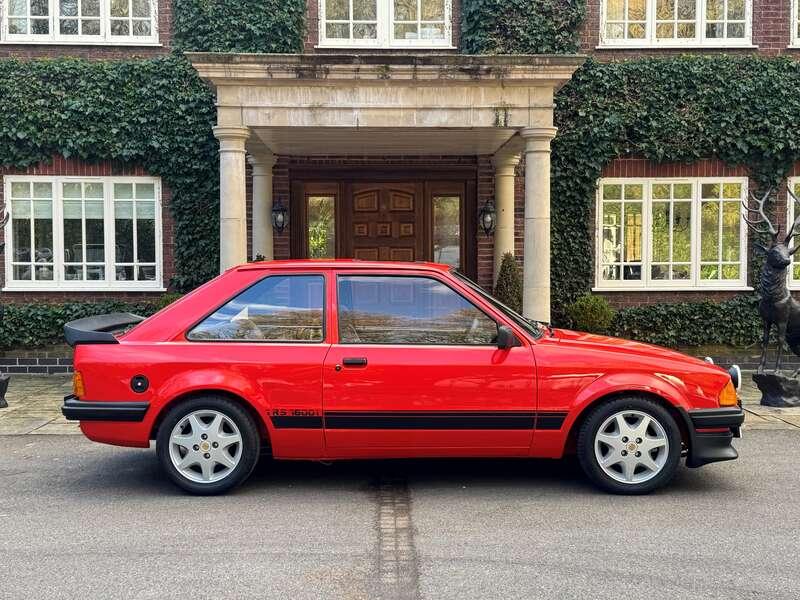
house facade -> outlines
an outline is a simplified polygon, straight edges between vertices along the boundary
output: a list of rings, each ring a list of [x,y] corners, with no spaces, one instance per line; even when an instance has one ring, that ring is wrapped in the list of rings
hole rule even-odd
[[[175,43],[177,25],[198,2],[157,0],[3,0],[0,10],[0,62],[72,57],[92,60],[145,61],[180,53],[211,87],[217,114],[212,133],[218,144],[219,213],[219,270],[256,258],[342,257],[369,260],[429,260],[451,264],[491,289],[504,252],[515,253],[524,271],[524,311],[531,317],[547,321],[564,307],[551,305],[553,264],[551,210],[564,200],[551,194],[551,149],[558,134],[558,92],[591,62],[628,61],[688,55],[761,56],[780,61],[800,53],[800,26],[797,0],[591,0],[569,3],[584,15],[568,50],[467,55],[463,41],[473,26],[467,0],[307,0],[304,33],[291,52],[270,52],[268,43],[244,50]],[[188,242],[178,240],[171,185],[139,161],[112,156],[84,158],[57,153],[37,164],[0,166],[2,200],[11,217],[4,231],[5,249],[2,286],[4,302],[61,302],[103,298],[150,299],[170,289]],[[748,165],[724,162],[710,148],[691,161],[670,162],[622,152],[603,165],[586,223],[593,268],[591,289],[620,307],[699,299],[723,300],[754,289],[748,232],[740,206],[758,186]],[[779,182],[777,220],[781,223],[794,216],[786,202],[785,187],[800,185],[800,169],[793,169]],[[519,37],[527,33],[501,24],[495,30]]]

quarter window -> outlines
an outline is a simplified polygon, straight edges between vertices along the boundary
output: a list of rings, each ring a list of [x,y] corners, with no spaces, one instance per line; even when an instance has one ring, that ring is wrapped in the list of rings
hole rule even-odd
[[[497,323],[452,289],[437,280],[423,277],[389,276],[339,276],[338,283],[339,340],[344,344],[450,345],[490,345],[496,342]]]
[[[747,45],[751,44],[751,26],[752,0],[602,0],[601,46],[647,46],[672,46],[701,45],[724,46]]]
[[[320,46],[352,46],[397,47],[419,46],[446,47],[451,46],[451,0],[320,0]]]
[[[201,322],[188,335],[188,339],[196,341],[243,341],[266,342],[322,342],[324,338],[323,320],[324,306],[324,277],[320,275],[289,275],[266,277],[237,296]]]
[[[741,217],[741,202],[746,198],[746,179],[709,179],[673,180],[605,179],[600,181],[598,197],[597,287],[605,289],[621,288],[696,287],[737,287],[746,285],[745,261],[746,227]]]
[[[0,31],[0,40],[11,43],[30,42],[42,43],[111,44],[118,43],[131,45],[156,43],[156,0],[7,0],[7,6]]]
[[[158,180],[149,178],[93,178],[7,177],[5,187],[11,218],[6,230],[10,250],[6,252],[6,289],[63,289],[71,287],[78,289],[141,288],[157,289],[161,287],[161,267],[159,188]]]

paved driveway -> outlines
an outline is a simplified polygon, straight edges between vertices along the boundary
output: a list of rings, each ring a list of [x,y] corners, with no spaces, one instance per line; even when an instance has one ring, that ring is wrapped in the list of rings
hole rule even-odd
[[[697,470],[682,469],[672,488],[647,497],[615,497],[595,492],[570,461],[434,461],[356,462],[331,465],[264,462],[250,482],[231,496],[195,499],[178,492],[158,471],[153,451],[110,448],[70,435],[0,436],[0,598],[292,598],[417,598],[500,599],[563,598],[656,599],[741,598],[796,599],[800,593],[800,436],[796,430],[754,430],[737,443],[742,459]]]

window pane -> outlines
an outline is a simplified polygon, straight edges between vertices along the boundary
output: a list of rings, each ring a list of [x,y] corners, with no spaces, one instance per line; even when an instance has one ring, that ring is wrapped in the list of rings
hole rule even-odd
[[[333,39],[348,39],[350,36],[349,25],[345,23],[328,23],[326,26],[326,37]]]
[[[706,37],[709,38],[720,39],[724,37],[724,23],[708,23],[706,26]]]
[[[115,36],[125,36],[129,35],[129,21],[125,20],[120,20],[112,19],[111,24],[111,34]]]
[[[60,22],[59,32],[63,35],[77,35],[79,31],[78,19],[61,19]]]
[[[350,17],[349,12],[349,0],[326,0],[326,20],[349,20]]]
[[[644,25],[637,23],[628,25],[628,37],[632,39],[644,39],[646,31]]]
[[[27,33],[27,19],[9,19],[8,24],[9,30],[9,34],[14,34],[18,35]]]
[[[335,258],[335,196],[311,196],[307,198],[308,228],[308,258]]]
[[[658,0],[656,6],[656,18],[660,20],[670,20],[673,18],[675,6],[674,0]]]
[[[497,326],[495,322],[457,293],[440,282],[429,278],[411,277],[347,276],[338,278],[339,335],[341,343],[362,344],[463,345],[491,345],[496,340]]]
[[[606,5],[606,16],[607,20],[618,21],[624,19],[624,10],[625,0],[607,0]]]
[[[358,23],[353,25],[353,39],[377,39],[377,26],[373,24]]]
[[[377,19],[377,0],[353,0],[353,20],[373,21]]]
[[[48,0],[30,0],[30,16],[49,16],[49,4]]]
[[[605,203],[603,207],[603,231],[602,250],[604,263],[615,263],[621,261],[621,204],[616,202],[611,203]]]
[[[743,23],[729,23],[727,26],[727,37],[733,39],[740,38],[744,38],[745,34],[745,28]]]
[[[727,18],[730,20],[745,20],[745,4],[744,0],[728,0],[728,13]]]
[[[652,205],[652,260],[655,262],[669,262],[670,258],[669,245],[670,213],[670,204],[667,202],[654,202]]]
[[[395,0],[394,5],[394,17],[395,21],[413,21],[417,20],[417,0]]]
[[[118,200],[129,199],[133,198],[133,183],[114,183],[114,198]]]
[[[31,198],[31,184],[28,182],[13,182],[11,185],[11,192],[12,198]]]
[[[31,19],[31,34],[38,35],[46,35],[50,33],[50,28],[49,21],[44,19]]]
[[[701,212],[701,261],[715,261],[719,260],[719,205],[715,202],[703,202]]]
[[[724,18],[724,0],[706,0],[706,18],[710,20],[720,20]]]
[[[110,15],[113,17],[125,17],[129,16],[129,0],[111,0],[111,4]]]
[[[136,183],[136,199],[155,199],[155,185],[151,183]]]
[[[738,261],[740,253],[740,206],[738,202],[723,202],[722,229],[722,245],[721,252],[723,261]]]
[[[137,220],[136,224],[137,236],[137,262],[155,262],[155,220],[145,212],[140,215],[137,210]]]
[[[673,205],[673,229],[672,262],[689,262],[691,259],[691,202],[675,202]]]
[[[420,39],[444,39],[444,29],[442,25],[434,24],[426,23],[428,24],[422,24],[420,28]]]
[[[395,24],[395,38],[400,40],[405,39],[418,39],[417,24]]]
[[[677,18],[681,20],[691,20],[695,19],[696,15],[696,4],[695,0],[678,0],[677,11]]]
[[[133,202],[116,201],[114,206],[115,210],[115,260],[119,263],[130,263],[134,262],[133,244]]]
[[[438,263],[447,264],[456,268],[460,268],[460,253],[461,241],[460,230],[461,196],[433,196],[434,221],[433,228],[433,245],[434,253],[433,260]]]
[[[100,0],[82,0],[81,5],[81,16],[100,16]]]
[[[193,329],[188,337],[193,340],[225,340],[291,342],[319,342],[323,340],[323,304],[324,278],[320,276],[278,276],[268,277],[241,293]]]
[[[422,20],[429,21],[444,21],[444,0],[422,0]]]
[[[62,16],[78,16],[78,0],[60,0],[60,9],[59,14]]]
[[[12,232],[14,244],[12,260],[15,262],[30,262],[32,250],[31,247],[30,222],[30,212],[26,216],[24,212],[15,210],[15,214],[12,220]],[[25,278],[30,280],[30,277]]]
[[[9,12],[7,13],[11,16],[27,16],[27,0],[10,0],[8,7]]]
[[[142,18],[150,16],[150,0],[132,0],[132,16]]]
[[[642,238],[642,204],[638,203],[624,203],[625,221],[625,250],[624,258],[625,262],[640,262],[642,258],[641,250]]]
[[[628,19],[636,21],[644,21],[646,18],[646,0],[628,0]]]

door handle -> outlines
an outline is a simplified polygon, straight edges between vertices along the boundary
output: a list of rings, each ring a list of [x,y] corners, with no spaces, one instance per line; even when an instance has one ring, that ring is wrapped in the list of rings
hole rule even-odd
[[[364,357],[346,357],[348,358],[343,358],[342,362],[344,366],[349,367],[363,367],[367,366],[367,359]]]

